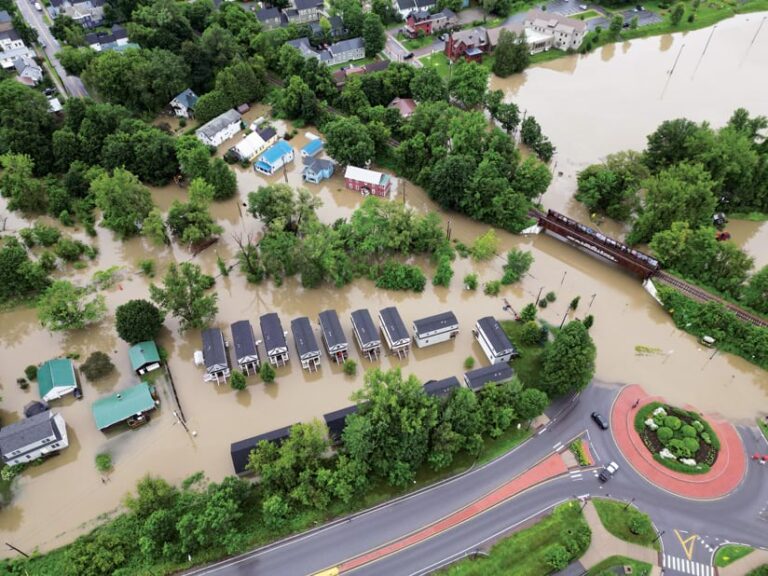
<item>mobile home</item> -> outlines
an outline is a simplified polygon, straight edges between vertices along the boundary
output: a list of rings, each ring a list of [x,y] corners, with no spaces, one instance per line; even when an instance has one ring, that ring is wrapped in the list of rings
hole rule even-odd
[[[276,313],[270,313],[260,316],[260,325],[268,360],[273,366],[284,366],[289,360],[288,349],[286,339],[286,333],[283,329],[279,317]]]
[[[504,332],[497,320],[494,317],[488,316],[478,320],[473,331],[474,335],[491,364],[506,363],[513,357],[518,356],[517,351]]]
[[[249,375],[258,371],[260,364],[260,360],[257,345],[252,326],[249,320],[242,320],[236,322],[231,325],[231,330],[236,361],[239,368],[244,372]]]
[[[379,314],[380,325],[390,351],[396,354],[401,358],[409,354],[411,342],[411,338],[396,307],[389,307],[382,309]]]
[[[413,325],[414,333],[414,341],[418,347],[425,347],[450,340],[455,338],[459,332],[458,320],[453,312],[449,311],[414,321]]]
[[[380,352],[381,342],[378,331],[368,310],[366,309],[361,309],[352,312],[351,317],[353,332],[362,353],[365,356],[370,360],[376,360]]]
[[[489,384],[495,384],[509,380],[513,377],[514,372],[508,364],[496,364],[469,371],[464,374],[464,380],[468,388],[477,391]]]
[[[221,330],[217,328],[210,328],[202,331],[203,353],[203,359],[206,372],[204,379],[206,382],[215,380],[218,385],[230,376],[230,369],[226,346],[224,340],[223,335]]]
[[[322,338],[329,356],[337,363],[344,362],[348,357],[348,342],[340,323],[338,315],[335,310],[327,310],[319,313],[319,322],[322,334]]]
[[[296,349],[303,368],[312,371],[316,371],[320,363],[320,350],[309,320],[307,317],[300,317],[291,321],[291,329],[293,336]]]

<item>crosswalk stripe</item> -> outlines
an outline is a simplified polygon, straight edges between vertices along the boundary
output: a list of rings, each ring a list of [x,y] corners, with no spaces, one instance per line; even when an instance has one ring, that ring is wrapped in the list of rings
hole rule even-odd
[[[714,572],[710,565],[667,554],[664,554],[663,565],[666,568],[693,576],[712,576]]]

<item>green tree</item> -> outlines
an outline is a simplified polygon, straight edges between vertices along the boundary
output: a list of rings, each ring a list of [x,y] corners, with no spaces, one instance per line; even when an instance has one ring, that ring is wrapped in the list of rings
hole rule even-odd
[[[172,262],[163,281],[163,287],[159,287],[154,284],[150,285],[150,295],[153,301],[163,309],[179,319],[180,330],[184,331],[189,328],[203,328],[211,321],[218,311],[216,293],[206,294],[207,290],[213,286],[214,281],[212,277],[202,273],[198,265],[183,261],[179,266]]]
[[[751,276],[744,290],[744,301],[746,305],[764,314],[768,314],[768,266],[764,266],[758,272]]]
[[[105,377],[114,371],[115,367],[108,355],[100,351],[95,351],[89,355],[85,362],[80,365],[80,370],[82,374],[84,374],[89,381],[93,381]]]
[[[342,117],[328,123],[325,128],[325,133],[327,141],[326,150],[331,157],[342,165],[363,166],[375,156],[375,144],[362,123],[355,117]]]
[[[68,73],[74,75],[79,75],[83,73],[98,53],[89,47],[85,47],[63,46],[61,51],[56,54],[61,64]]]
[[[28,253],[17,239],[13,237],[6,237],[0,245],[0,303],[7,303],[19,298],[26,297],[43,290],[48,286],[50,281],[46,272],[39,263],[30,260]]]
[[[526,388],[522,390],[517,398],[517,403],[515,409],[518,416],[524,420],[531,420],[543,413],[549,402],[548,395],[544,392],[535,388]]]
[[[102,212],[102,225],[114,231],[118,236],[125,238],[139,233],[143,222],[153,207],[152,199],[149,190],[141,184],[136,176],[121,168],[116,168],[111,176],[105,173],[96,178],[92,183],[90,190],[94,197],[96,205]]]
[[[426,67],[417,68],[410,84],[410,88],[413,96],[418,102],[435,101],[445,101],[448,97],[448,90],[444,80],[435,67]]]
[[[223,232],[223,228],[217,224],[210,214],[209,206],[214,194],[214,188],[202,179],[194,179],[191,184],[189,190],[189,202],[184,204],[176,200],[172,204],[168,213],[168,225],[172,233],[182,242],[189,245],[198,245],[205,242],[214,236]]]
[[[683,18],[685,11],[685,7],[683,3],[679,2],[673,7],[670,13],[670,21],[673,26],[677,26]]]
[[[598,212],[620,221],[627,220],[639,205],[639,190],[642,182],[650,176],[648,169],[643,163],[641,154],[631,151],[609,155],[603,163],[590,166],[578,174],[578,190],[575,198],[584,203],[591,212]]]
[[[213,90],[199,97],[195,107],[195,117],[198,122],[202,124],[207,122],[225,112],[232,107],[229,97],[221,91]]]
[[[284,498],[277,494],[273,494],[262,501],[262,516],[267,526],[274,530],[280,530],[284,529],[289,517],[291,510],[289,505]]]
[[[498,239],[494,229],[489,229],[488,231],[475,239],[470,250],[473,258],[478,261],[485,261],[491,259],[496,253],[498,245]]]
[[[169,240],[167,234],[162,212],[157,208],[153,208],[144,220],[142,224],[142,233],[156,245],[161,247],[169,244]]]
[[[225,161],[220,158],[214,158],[211,162],[209,171],[205,179],[213,188],[213,199],[218,201],[228,199],[234,197],[237,193],[238,189],[236,175],[227,165]]]
[[[617,40],[619,37],[623,26],[624,20],[623,16],[619,14],[612,16],[609,27],[609,32],[612,39]]]
[[[134,299],[117,307],[115,314],[115,327],[120,338],[132,345],[141,342],[155,340],[163,324],[164,317],[160,310],[149,301],[141,299]]]
[[[498,44],[494,52],[495,58],[492,69],[494,74],[501,77],[506,77],[512,74],[521,72],[528,66],[530,59],[530,55],[524,32],[520,36],[507,30],[502,30],[499,37]]]
[[[185,40],[191,40],[194,34],[191,26],[184,12],[183,6],[170,0],[159,0],[150,4],[143,4],[139,2],[129,19],[128,31],[130,38],[144,48],[161,48],[173,51],[178,51]]]
[[[503,267],[503,271],[502,284],[508,285],[519,281],[528,271],[534,260],[533,255],[529,252],[516,249],[512,249],[507,254],[507,261]]]
[[[528,303],[522,310],[520,315],[522,322],[528,322],[536,319],[537,312],[537,307],[532,303]]]
[[[192,180],[196,178],[206,178],[210,170],[211,160],[210,149],[193,135],[185,135],[178,138],[175,145],[176,153],[180,167],[181,172],[187,179]]]
[[[647,145],[644,154],[644,160],[653,173],[683,161],[694,162],[699,161],[710,145],[709,133],[712,131],[706,127],[698,125],[688,119],[674,119],[662,123],[655,132],[647,137]]]
[[[433,285],[446,287],[450,285],[450,282],[454,274],[451,264],[451,261],[449,257],[440,257],[433,279]]]
[[[248,210],[252,216],[261,219],[267,227],[274,226],[281,229],[291,224],[295,208],[294,192],[289,185],[280,183],[260,187],[256,192],[248,193]]]
[[[540,388],[551,397],[559,396],[585,388],[594,374],[595,366],[596,348],[585,326],[580,321],[576,320],[568,323],[556,336],[554,341],[545,351],[543,357],[543,367],[540,379]]]
[[[307,123],[313,123],[317,118],[320,111],[316,96],[306,83],[298,76],[292,76],[285,87],[280,94],[278,102],[278,106],[281,111],[287,118],[294,119],[300,119]]]
[[[571,560],[571,555],[565,547],[561,544],[552,544],[545,550],[545,560],[548,566],[555,572],[563,570],[566,568]]]
[[[118,131],[107,136],[104,140],[101,152],[101,164],[104,168],[111,169],[121,167],[136,175],[141,180],[156,185],[163,185],[169,182],[178,172],[178,166],[173,138],[168,134],[139,120],[124,120],[120,125]]]
[[[452,65],[453,69],[449,83],[449,93],[451,97],[455,99],[463,106],[469,109],[474,108],[482,103],[487,88],[489,71],[475,62],[467,62],[460,60]]]
[[[34,162],[30,156],[23,154],[5,154],[0,157],[0,166],[2,170],[0,177],[0,192],[2,196],[8,198],[8,209],[13,210],[19,210],[32,213],[45,213],[48,203],[46,185],[40,180],[34,178],[33,174],[35,166]]]
[[[263,362],[260,367],[259,371],[259,375],[265,383],[273,383],[275,379],[276,375],[275,370],[269,362]]]
[[[381,19],[378,14],[371,12],[364,15],[363,21],[362,34],[365,46],[365,53],[366,57],[373,57],[383,49],[386,42],[385,30]]]
[[[52,331],[81,329],[88,325],[98,322],[106,315],[107,310],[103,295],[89,296],[86,291],[65,280],[57,280],[42,293],[37,305],[38,317],[43,326]]]
[[[234,370],[231,374],[230,383],[231,387],[235,390],[245,390],[247,386],[246,376],[239,370]]]
[[[54,159],[51,150],[51,135],[54,129],[54,118],[49,109],[49,104],[46,98],[41,92],[23,85],[12,78],[0,81],[0,154],[27,154],[34,161],[34,173],[38,176],[48,173],[52,167]]]

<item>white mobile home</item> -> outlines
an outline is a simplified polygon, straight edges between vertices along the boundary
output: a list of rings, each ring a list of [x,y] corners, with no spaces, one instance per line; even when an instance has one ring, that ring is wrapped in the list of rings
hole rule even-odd
[[[303,368],[310,371],[316,371],[320,363],[320,350],[309,320],[307,317],[300,317],[292,320],[291,325],[295,346]]]
[[[282,366],[288,363],[289,357],[286,337],[286,333],[283,329],[279,316],[275,313],[270,313],[260,316],[260,325],[269,363],[275,366]]]
[[[418,347],[425,347],[450,340],[454,338],[458,335],[459,331],[458,321],[454,313],[450,311],[413,321],[414,341]]]
[[[504,363],[509,362],[511,358],[518,355],[514,346],[509,340],[498,322],[495,318],[488,316],[478,320],[473,331],[474,335],[491,364]]]
[[[401,358],[406,356],[410,353],[411,338],[396,307],[388,307],[383,309],[379,313],[380,325],[388,346],[391,352],[396,354]]]

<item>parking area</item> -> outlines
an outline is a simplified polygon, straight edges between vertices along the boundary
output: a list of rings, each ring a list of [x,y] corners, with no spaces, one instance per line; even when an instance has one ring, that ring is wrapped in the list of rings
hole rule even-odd
[[[646,10],[641,11],[634,9],[630,9],[619,13],[623,18],[625,27],[628,27],[633,18],[638,18],[638,27],[648,26],[663,21],[663,19],[658,13]],[[610,18],[603,17],[593,19],[586,21],[588,30],[593,31],[599,26],[604,30],[608,29],[610,25]]]
[[[590,6],[576,0],[554,0],[546,4],[546,10],[564,16],[569,16],[586,10],[586,8],[582,8],[579,6],[588,6],[589,9],[595,9],[600,11],[600,7]]]

